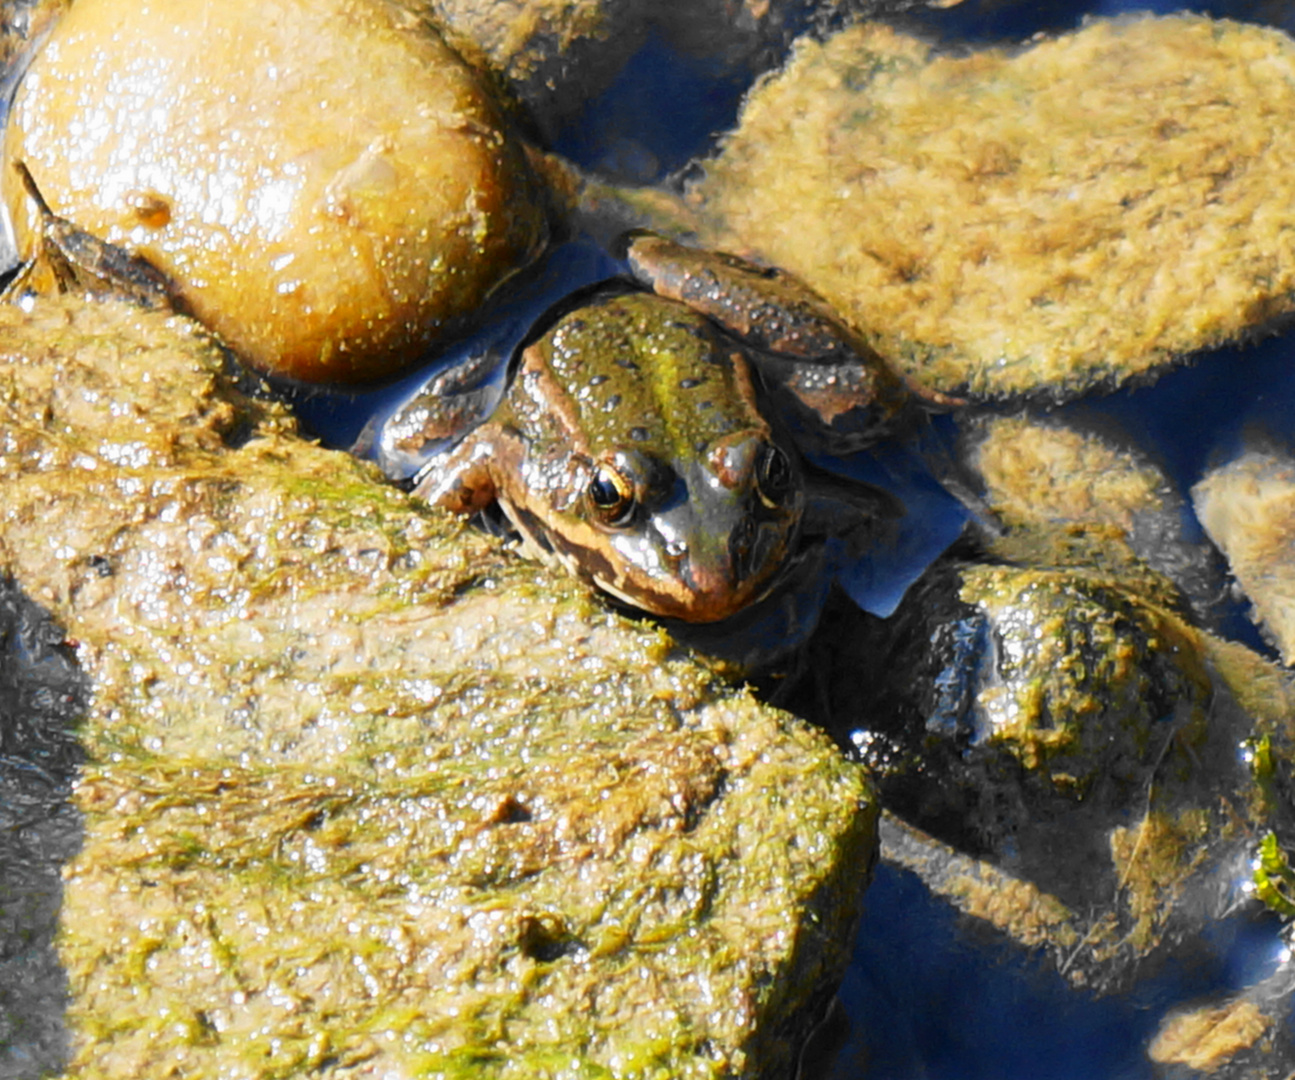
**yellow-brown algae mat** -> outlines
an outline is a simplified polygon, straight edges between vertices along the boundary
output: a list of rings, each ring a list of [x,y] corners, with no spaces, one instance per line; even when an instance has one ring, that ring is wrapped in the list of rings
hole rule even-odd
[[[555,1075],[783,1076],[843,970],[876,843],[876,807],[862,776],[823,735],[731,688],[650,624],[622,619],[570,579],[551,575],[382,482],[367,465],[297,438],[283,413],[240,397],[222,377],[222,356],[192,322],[115,303],[0,307],[0,528],[6,565],[28,595],[56,613],[94,687],[81,735],[88,757],[72,798],[84,818],[84,845],[65,868],[58,954],[66,970],[72,1078],[254,1075],[520,1077]]]
[[[1286,665],[1295,664],[1295,461],[1288,454],[1256,450],[1212,471],[1192,490],[1195,510],[1206,532],[1227,558],[1231,572],[1253,605],[1253,615],[1267,637],[1277,646]]]
[[[751,93],[738,124],[693,190],[705,242],[762,258],[801,275],[838,307],[881,353],[915,379],[944,391],[994,398],[1026,394],[1058,399],[1155,371],[1186,353],[1228,342],[1290,309],[1295,280],[1295,44],[1278,30],[1193,16],[1095,21],[1078,32],[1014,51],[994,50],[958,57],[936,55],[927,44],[878,25],[859,25],[821,43],[803,39],[786,69]]]

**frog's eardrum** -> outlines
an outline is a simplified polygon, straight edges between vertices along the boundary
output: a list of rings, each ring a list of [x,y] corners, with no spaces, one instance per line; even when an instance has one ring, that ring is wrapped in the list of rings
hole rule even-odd
[[[215,5],[183,0],[78,0],[33,62],[14,101],[5,147],[4,191],[21,251],[31,250],[32,209],[13,176],[12,161],[25,161],[55,212],[101,238],[142,254],[174,278],[187,305],[247,361],[264,370],[307,381],[360,382],[391,374],[438,344],[504,279],[543,247],[547,228],[540,190],[508,125],[477,75],[424,22],[385,0],[225,0]]]

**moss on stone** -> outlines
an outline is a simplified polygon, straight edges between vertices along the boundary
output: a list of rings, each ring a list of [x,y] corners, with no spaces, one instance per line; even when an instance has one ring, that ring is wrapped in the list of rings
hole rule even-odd
[[[1050,770],[1055,783],[1083,792],[1099,773],[1134,776],[1153,753],[1151,741],[1160,721],[1175,719],[1176,737],[1190,743],[1200,739],[1212,690],[1196,631],[1177,614],[1155,606],[1117,582],[1071,569],[1063,571],[975,565],[964,568],[961,600],[984,611],[994,626],[997,678],[979,692],[976,705],[985,727],[985,740],[1008,748],[1028,770]]]
[[[802,40],[786,70],[758,87],[694,195],[710,222],[706,242],[755,254],[802,276],[840,309],[883,355],[916,379],[942,390],[996,398],[1024,394],[1062,398],[1154,371],[1184,354],[1225,343],[1289,310],[1295,279],[1290,147],[1295,106],[1295,44],[1278,30],[1193,16],[1090,21],[1081,31],[1021,48],[947,57],[882,25],[859,24],[824,42]]]
[[[67,868],[60,948],[67,969],[76,1049],[69,1077],[344,1075],[358,1067],[392,1076],[714,1077],[779,1075],[842,967],[875,840],[875,807],[862,777],[821,735],[727,687],[655,628],[612,614],[575,583],[549,574],[377,480],[371,468],[297,438],[281,412],[238,395],[222,372],[223,358],[189,322],[113,304],[40,303],[29,313],[0,307],[0,513],[6,558],[26,590],[58,613],[96,690],[82,736],[90,756],[75,794],[85,818],[85,847]]]
[[[1195,510],[1206,532],[1227,558],[1231,571],[1253,605],[1253,616],[1267,637],[1276,644],[1287,666],[1295,663],[1295,507],[1295,460],[1285,453],[1249,452],[1210,473],[1192,489]]]

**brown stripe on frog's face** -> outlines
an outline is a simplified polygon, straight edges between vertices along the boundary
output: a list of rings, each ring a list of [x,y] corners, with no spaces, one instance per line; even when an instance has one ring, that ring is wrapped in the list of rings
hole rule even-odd
[[[724,619],[764,596],[777,581],[796,542],[804,501],[802,479],[794,462],[759,431],[735,437],[711,455],[723,461],[718,471],[700,463],[682,473],[652,457],[627,450],[604,462],[589,462],[583,474],[583,495],[559,513],[554,508],[505,503],[505,508],[523,534],[572,572],[628,604],[655,614],[697,623]]]

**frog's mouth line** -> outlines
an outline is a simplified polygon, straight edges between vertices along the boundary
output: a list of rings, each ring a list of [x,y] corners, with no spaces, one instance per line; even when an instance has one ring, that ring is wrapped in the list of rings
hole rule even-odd
[[[598,552],[587,549],[571,549],[554,542],[537,517],[522,507],[507,505],[501,502],[497,504],[520,539],[522,553],[552,567],[563,570],[580,580],[590,583],[619,603],[637,612],[692,623],[715,623],[731,617],[768,596],[785,577],[793,559],[786,559],[761,585],[758,591],[742,595],[748,579],[731,586],[722,614],[698,616],[697,609],[708,605],[689,604],[689,598],[704,595],[691,589],[680,579],[674,588],[662,587],[654,594],[669,603],[669,608],[651,603],[653,594],[634,596],[615,583],[612,563]],[[733,603],[734,597],[740,597],[740,602]]]

